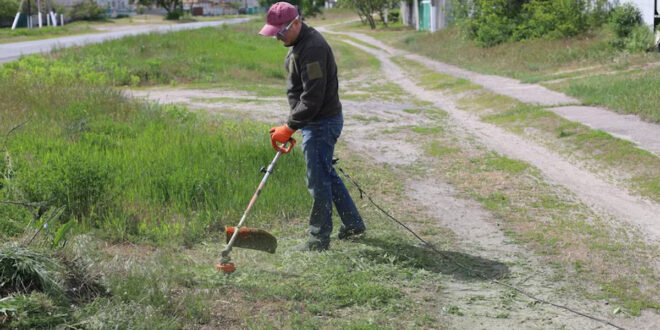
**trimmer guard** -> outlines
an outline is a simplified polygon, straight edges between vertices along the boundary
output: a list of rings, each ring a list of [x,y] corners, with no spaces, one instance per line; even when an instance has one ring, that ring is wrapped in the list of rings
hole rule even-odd
[[[239,230],[238,235],[233,245],[235,247],[264,251],[270,253],[275,253],[277,246],[277,239],[272,235],[266,231],[261,229],[241,227]],[[236,227],[225,227],[226,241],[228,244],[235,231]]]

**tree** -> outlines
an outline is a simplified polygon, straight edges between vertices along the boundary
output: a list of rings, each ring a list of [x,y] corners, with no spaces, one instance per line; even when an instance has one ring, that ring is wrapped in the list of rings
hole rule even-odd
[[[287,1],[284,1],[298,7],[299,10],[304,17],[313,17],[318,14],[322,13],[322,8],[324,4],[325,0],[291,0]],[[268,8],[275,3],[281,0],[259,0],[259,6]]]
[[[18,10],[19,2],[18,0],[0,0],[0,21],[11,20],[13,19],[16,14]]]
[[[136,2],[140,5],[148,7],[154,5],[162,8],[166,10],[167,14],[166,19],[177,19],[181,16],[183,11],[183,7],[182,0],[132,0],[133,3]]]
[[[398,4],[398,0],[340,0],[339,3],[340,7],[352,9],[357,13],[363,23],[364,24],[368,23],[372,29],[376,29],[376,24],[373,15],[378,14],[382,23],[387,27],[387,22],[384,14],[386,9],[394,8]]]

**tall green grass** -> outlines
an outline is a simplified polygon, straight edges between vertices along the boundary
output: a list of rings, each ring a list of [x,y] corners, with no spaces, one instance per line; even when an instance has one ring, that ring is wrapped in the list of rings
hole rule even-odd
[[[80,81],[98,85],[129,86],[197,82],[255,83],[260,82],[280,82],[284,79],[283,58],[287,51],[275,39],[256,36],[257,27],[256,23],[249,23],[241,31],[224,25],[220,28],[208,28],[164,34],[154,34],[135,36],[83,47],[58,51],[51,56],[58,60],[54,61],[49,57],[29,56],[17,61],[4,64],[3,77],[7,78],[12,72],[27,71],[40,74],[40,79],[52,82]]]
[[[237,222],[264,174],[258,170],[270,162],[275,153],[268,140],[267,126],[255,122],[221,119],[175,106],[161,106],[130,99],[111,86],[128,84],[133,77],[140,77],[140,84],[157,84],[172,81],[236,81],[249,77],[248,82],[279,81],[283,77],[282,48],[271,40],[257,36],[249,25],[243,29],[252,33],[226,28],[134,37],[84,48],[64,50],[52,57],[30,56],[5,65],[0,72],[0,99],[4,100],[0,113],[0,131],[3,137],[14,126],[29,119],[28,123],[14,132],[8,140],[7,148],[11,158],[12,173],[8,174],[8,162],[1,161],[0,200],[17,200],[29,202],[44,202],[50,207],[67,206],[60,223],[76,219],[79,231],[97,230],[108,239],[159,242],[184,240],[193,243],[208,233]],[[276,173],[260,198],[248,223],[265,225],[272,215],[303,216],[309,203],[304,181],[304,162],[299,150],[282,157]],[[17,225],[5,231],[5,237],[19,235],[21,225],[30,222],[32,215],[16,205],[0,205],[0,218],[12,220]]]

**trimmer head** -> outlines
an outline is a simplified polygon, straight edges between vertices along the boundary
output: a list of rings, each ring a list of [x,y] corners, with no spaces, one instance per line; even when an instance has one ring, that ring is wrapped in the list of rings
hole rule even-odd
[[[263,251],[270,253],[275,253],[277,246],[277,240],[274,236],[262,229],[240,227],[238,234],[233,246],[237,247]],[[228,244],[235,231],[236,227],[225,227],[226,241]]]

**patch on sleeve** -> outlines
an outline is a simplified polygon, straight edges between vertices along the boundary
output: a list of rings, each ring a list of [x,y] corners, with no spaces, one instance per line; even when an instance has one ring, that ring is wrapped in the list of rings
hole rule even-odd
[[[313,80],[318,79],[323,77],[323,72],[321,68],[320,63],[317,61],[309,63],[306,66],[308,76],[310,80]]]

